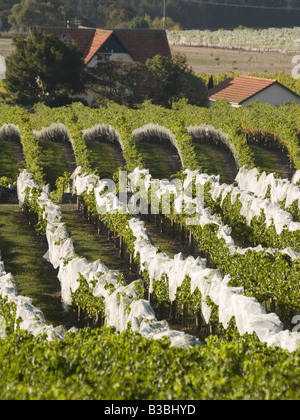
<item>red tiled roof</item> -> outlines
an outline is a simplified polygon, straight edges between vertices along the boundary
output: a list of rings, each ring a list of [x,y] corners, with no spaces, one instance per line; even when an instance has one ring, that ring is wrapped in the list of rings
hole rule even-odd
[[[55,30],[51,33],[60,38],[64,37],[67,43],[73,40],[82,52],[84,57],[85,64],[87,64],[111,35],[115,34],[119,41],[132,57],[135,61],[145,63],[147,59],[159,54],[171,59],[171,52],[165,30],[147,30],[143,29],[131,30],[123,30],[119,29],[115,30],[105,30],[82,27],[74,29],[65,29]]]
[[[97,52],[99,49],[105,42],[113,33],[113,31],[111,31],[96,29],[95,32],[93,39],[88,51],[85,55],[84,60],[86,64],[88,63]]]
[[[75,29],[63,29],[52,32],[54,35],[61,39],[64,39],[67,44],[67,45],[72,41],[74,41],[78,48],[83,54],[85,59],[89,51],[91,44],[92,44],[95,33],[95,29],[88,29],[86,28],[81,30]]]
[[[138,62],[145,63],[148,59],[153,57],[158,54],[166,57],[171,59],[171,53],[166,33],[164,30],[131,29],[129,30],[116,29],[114,32],[117,37],[134,59],[134,60]]]
[[[230,78],[209,90],[209,96],[211,100],[225,99],[230,102],[240,104],[256,94],[278,82],[272,79],[267,79],[255,77],[245,76],[240,76],[234,79]]]
[[[77,29],[63,29],[55,31],[54,34],[57,37],[65,39],[67,43],[73,41],[74,41],[78,48],[83,54],[85,64],[87,64],[96,53],[98,50],[114,31],[111,31],[89,28],[82,27]]]

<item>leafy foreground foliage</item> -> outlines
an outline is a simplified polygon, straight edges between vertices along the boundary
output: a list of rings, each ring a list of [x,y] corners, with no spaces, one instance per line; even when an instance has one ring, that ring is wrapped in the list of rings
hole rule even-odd
[[[112,329],[104,328],[93,330],[85,329],[75,333],[69,332],[65,341],[47,342],[40,337],[36,338],[25,333],[10,334],[6,340],[0,340],[0,399],[160,399],[299,399],[300,371],[300,351],[291,354],[274,348],[267,348],[251,337],[239,339],[233,343],[211,337],[207,340],[207,346],[198,346],[188,349],[172,348],[167,340],[157,341],[146,340],[139,335],[130,331],[117,335]]]

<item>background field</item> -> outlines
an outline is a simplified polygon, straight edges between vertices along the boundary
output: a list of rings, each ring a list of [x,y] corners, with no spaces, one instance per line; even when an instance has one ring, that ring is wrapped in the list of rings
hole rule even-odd
[[[8,57],[11,53],[13,50],[12,39],[10,38],[1,38],[0,36],[0,55],[5,56],[3,57]]]
[[[255,52],[239,50],[231,50],[216,48],[194,47],[179,45],[171,45],[171,50],[173,54],[179,52],[187,57],[188,63],[196,74],[203,72],[214,74],[225,73],[232,71],[242,73],[253,73],[257,72],[262,73],[264,72],[272,74],[282,71],[290,75],[293,67],[292,58],[296,53],[264,52]],[[0,38],[0,55],[7,57],[13,52],[12,38]]]
[[[179,52],[187,57],[188,63],[196,74],[198,73],[205,72],[210,74],[227,73],[232,71],[244,74],[249,73],[268,73],[273,74],[282,71],[290,75],[294,66],[292,63],[292,58],[296,53],[264,52],[258,52],[238,50],[233,50],[216,48],[194,47],[179,45],[172,45],[171,47],[172,53]]]

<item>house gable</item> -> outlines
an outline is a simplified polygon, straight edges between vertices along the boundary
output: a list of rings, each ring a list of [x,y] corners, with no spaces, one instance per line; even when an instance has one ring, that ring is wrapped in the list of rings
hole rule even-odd
[[[157,54],[164,56],[171,60],[172,56],[167,37],[165,30],[131,29],[117,29],[113,32],[131,55],[136,62],[146,63],[147,59],[153,58]]]
[[[268,79],[246,76],[241,76],[234,79],[230,78],[209,90],[209,96],[211,103],[219,99],[224,99],[230,102],[231,106],[239,106],[246,105],[256,100],[274,105],[282,105],[286,102],[293,102],[300,103],[300,97],[294,92],[293,92],[273,79]]]
[[[134,61],[131,55],[114,34],[115,33],[111,33],[109,37],[101,44],[95,40],[94,47],[91,51],[89,55],[88,60],[86,64],[90,67],[94,67],[98,62],[110,60],[115,61],[121,61],[125,62]]]
[[[152,58],[158,54],[171,59],[171,52],[165,30],[132,29],[124,29],[106,30],[83,27],[79,27],[75,29],[56,29],[52,31],[45,31],[53,34],[64,41],[69,46],[73,41],[83,54],[85,64],[91,67],[97,65],[97,55],[106,54],[111,54],[110,60],[130,61],[134,61],[142,63],[146,63],[147,59]]]
[[[260,92],[254,95],[250,98],[240,104],[244,106],[256,100],[276,106],[284,105],[285,103],[290,102],[290,103],[295,102],[300,105],[300,96],[290,90],[284,86],[277,82],[276,83]]]
[[[101,30],[95,29],[94,32],[93,37],[90,44],[88,49],[85,54],[84,59],[86,65],[91,61],[96,54],[100,47],[106,43],[106,42],[111,36],[113,32],[111,31]],[[80,27],[79,31],[84,30],[86,30],[81,28]]]
[[[97,52],[104,53],[128,53],[128,52],[116,37],[113,33],[101,46],[98,50]]]

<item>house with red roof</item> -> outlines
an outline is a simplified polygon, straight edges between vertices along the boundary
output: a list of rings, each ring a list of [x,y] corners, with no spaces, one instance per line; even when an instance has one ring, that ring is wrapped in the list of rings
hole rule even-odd
[[[223,82],[209,90],[209,101],[212,103],[220,99],[225,99],[234,107],[245,106],[256,100],[273,105],[284,105],[284,103],[289,102],[300,104],[300,96],[275,80],[256,77],[244,76],[240,76],[236,78],[229,78]]]
[[[84,61],[87,67],[96,67],[99,63],[109,61],[136,62],[145,63],[147,59],[152,58],[158,54],[171,59],[171,53],[166,33],[164,30],[130,29],[123,29],[107,30],[82,27],[76,28],[57,29],[50,32],[62,40],[69,46],[73,41],[83,53]]]

